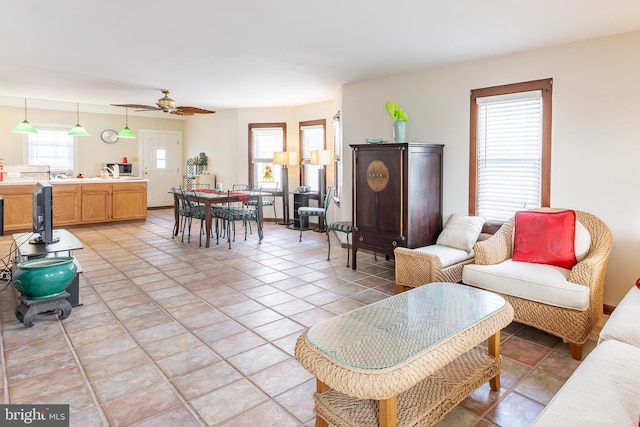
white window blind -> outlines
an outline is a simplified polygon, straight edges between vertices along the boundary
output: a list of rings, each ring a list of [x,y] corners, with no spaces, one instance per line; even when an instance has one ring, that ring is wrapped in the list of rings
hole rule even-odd
[[[271,163],[273,160],[273,153],[284,151],[284,138],[283,129],[279,127],[275,127],[273,128],[252,128],[254,145],[253,143],[253,162],[267,162]]]
[[[530,91],[482,98],[478,98],[477,154],[478,162],[478,191],[477,214],[493,221],[504,221],[512,217],[517,210],[541,207],[542,124],[542,91]]]
[[[334,165],[334,198],[339,201],[341,185],[342,181],[341,176],[342,171],[341,162],[341,153],[342,147],[340,135],[341,135],[340,120],[340,116],[339,112],[333,117],[333,143]]]
[[[74,137],[68,134],[68,129],[37,127],[37,133],[32,133],[28,134],[28,163],[31,165],[40,165],[49,166],[52,173],[65,173],[72,174],[74,169]]]
[[[320,125],[311,125],[309,126],[302,126],[300,127],[302,139],[301,141],[302,153],[302,159],[309,161],[311,157],[311,151],[320,150],[325,150],[325,141],[324,126]]]
[[[274,152],[280,152],[284,151],[284,131],[282,127],[251,127],[253,146],[252,154],[253,172],[253,183],[261,186],[265,184],[273,185],[281,182],[281,168],[274,168],[273,161]]]
[[[318,173],[320,166],[309,164],[311,157],[311,152],[317,150],[325,150],[325,127],[322,125],[300,125],[301,142],[300,140],[303,165],[303,184],[311,186],[311,191],[317,192],[319,188]]]

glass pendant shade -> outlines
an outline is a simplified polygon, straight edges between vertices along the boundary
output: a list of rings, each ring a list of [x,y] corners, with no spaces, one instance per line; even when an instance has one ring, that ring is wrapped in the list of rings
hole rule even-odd
[[[12,130],[13,132],[22,133],[37,133],[36,129],[28,122],[27,117],[27,101],[25,97],[25,117],[24,121],[19,124]]]
[[[68,135],[75,136],[89,136],[89,133],[80,125],[79,120],[79,103],[77,103],[77,123],[68,133]]]
[[[126,115],[125,128],[120,131],[118,135],[119,138],[136,138],[136,136],[132,130],[128,127],[128,108],[126,108]]]

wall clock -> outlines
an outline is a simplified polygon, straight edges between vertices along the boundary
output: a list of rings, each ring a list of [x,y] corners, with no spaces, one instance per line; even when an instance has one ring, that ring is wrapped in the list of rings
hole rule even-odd
[[[106,143],[115,143],[118,139],[118,133],[113,130],[104,130],[101,135],[101,139]]]

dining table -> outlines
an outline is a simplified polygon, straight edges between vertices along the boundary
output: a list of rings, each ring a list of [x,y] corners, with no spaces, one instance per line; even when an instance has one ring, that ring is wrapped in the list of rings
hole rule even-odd
[[[228,204],[232,202],[240,202],[244,203],[249,200],[257,200],[257,225],[259,240],[260,244],[263,238],[263,230],[262,225],[263,221],[262,192],[249,190],[237,191],[223,191],[215,189],[197,189],[189,192],[189,197],[195,202],[202,204],[204,207],[206,240],[205,247],[210,248],[212,220],[212,205],[217,204]],[[176,225],[179,221],[179,206],[177,200],[174,204],[174,210]],[[174,236],[178,234],[177,227],[174,227]],[[231,235],[227,232],[227,239],[230,243]]]

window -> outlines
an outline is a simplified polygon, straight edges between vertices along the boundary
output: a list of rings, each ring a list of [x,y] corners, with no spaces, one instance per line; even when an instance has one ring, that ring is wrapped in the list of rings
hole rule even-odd
[[[300,122],[300,149],[303,165],[300,169],[300,179],[301,185],[309,185],[312,192],[318,192],[318,171],[321,166],[310,164],[311,152],[317,150],[325,150],[326,119],[321,120],[317,120],[304,122]]]
[[[501,223],[512,217],[517,210],[530,209],[542,206],[549,206],[550,199],[551,108],[552,79],[536,81],[472,90],[471,96],[469,212],[487,218],[487,223]]]
[[[68,126],[60,127],[53,125],[47,126],[36,126],[37,132],[28,134],[27,151],[26,156],[28,164],[49,166],[52,174],[73,174],[75,162],[75,150],[74,137],[67,134],[69,130]]]
[[[281,183],[281,167],[274,167],[273,160],[273,156],[274,152],[286,151],[286,143],[285,139],[286,131],[286,123],[272,123],[268,124],[249,124],[249,184],[261,186],[264,184]]]
[[[339,207],[340,200],[340,186],[342,182],[341,176],[342,172],[341,156],[342,150],[341,129],[340,112],[337,112],[333,119],[333,145],[334,167],[334,200]]]

